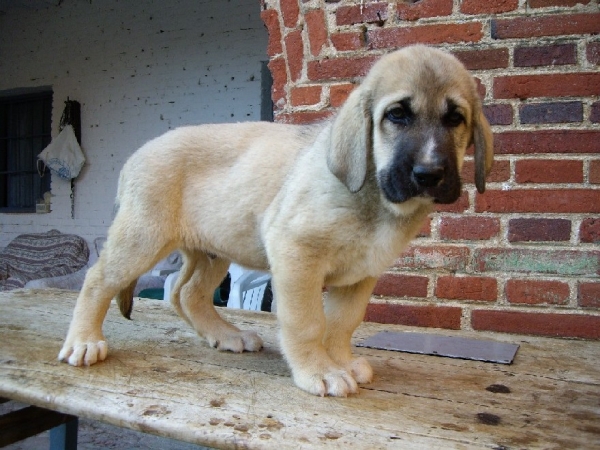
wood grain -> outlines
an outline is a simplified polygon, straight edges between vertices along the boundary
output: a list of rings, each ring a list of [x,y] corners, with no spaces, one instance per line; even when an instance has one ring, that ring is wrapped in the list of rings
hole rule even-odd
[[[514,362],[511,366],[362,348],[355,349],[372,363],[376,375],[373,383],[362,387],[360,394],[345,399],[312,397],[294,386],[278,349],[276,320],[272,314],[221,309],[221,314],[241,328],[257,330],[265,341],[265,349],[258,353],[231,354],[218,352],[207,345],[162,301],[136,300],[131,322],[121,317],[113,304],[103,328],[109,343],[109,356],[105,362],[90,367],[76,368],[58,362],[56,358],[69,323],[77,293],[65,291],[20,290],[0,293],[0,395],[36,406],[167,437],[219,448],[408,448],[541,448],[552,449],[600,447],[600,342],[432,330],[364,323],[354,335],[357,341],[383,330],[443,333],[450,336],[477,337],[521,344]]]

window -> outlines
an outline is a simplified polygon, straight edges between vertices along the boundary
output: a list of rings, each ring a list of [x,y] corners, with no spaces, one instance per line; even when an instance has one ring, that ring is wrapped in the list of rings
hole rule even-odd
[[[44,193],[50,190],[50,173],[46,168],[40,177],[37,167],[37,155],[51,142],[51,123],[52,91],[45,91],[32,94],[4,97],[0,97],[0,212],[28,213],[35,212],[35,203],[42,198]]]

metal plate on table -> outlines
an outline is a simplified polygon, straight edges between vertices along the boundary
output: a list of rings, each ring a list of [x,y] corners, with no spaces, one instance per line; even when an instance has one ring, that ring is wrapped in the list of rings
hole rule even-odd
[[[469,338],[454,337],[424,333],[406,332],[389,332],[385,331],[372,336],[357,344],[357,346],[396,351],[440,356],[505,364],[511,364],[520,345],[494,341]]]

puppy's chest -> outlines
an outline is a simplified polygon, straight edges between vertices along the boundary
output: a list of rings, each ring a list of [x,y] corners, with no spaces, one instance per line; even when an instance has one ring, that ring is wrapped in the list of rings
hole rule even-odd
[[[367,277],[379,277],[392,263],[407,246],[411,237],[403,227],[393,224],[387,224],[377,228],[355,240],[344,243],[337,255],[331,275],[328,280],[331,285],[346,285],[353,284]]]

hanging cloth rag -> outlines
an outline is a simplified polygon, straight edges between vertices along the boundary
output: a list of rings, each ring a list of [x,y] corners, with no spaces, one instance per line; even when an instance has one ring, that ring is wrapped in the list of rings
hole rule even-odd
[[[43,172],[39,167],[40,161],[52,171],[52,173],[57,175],[64,180],[69,180],[77,177],[85,161],[85,158],[77,140],[72,125],[66,124],[58,136],[38,155],[38,169],[42,174]]]

